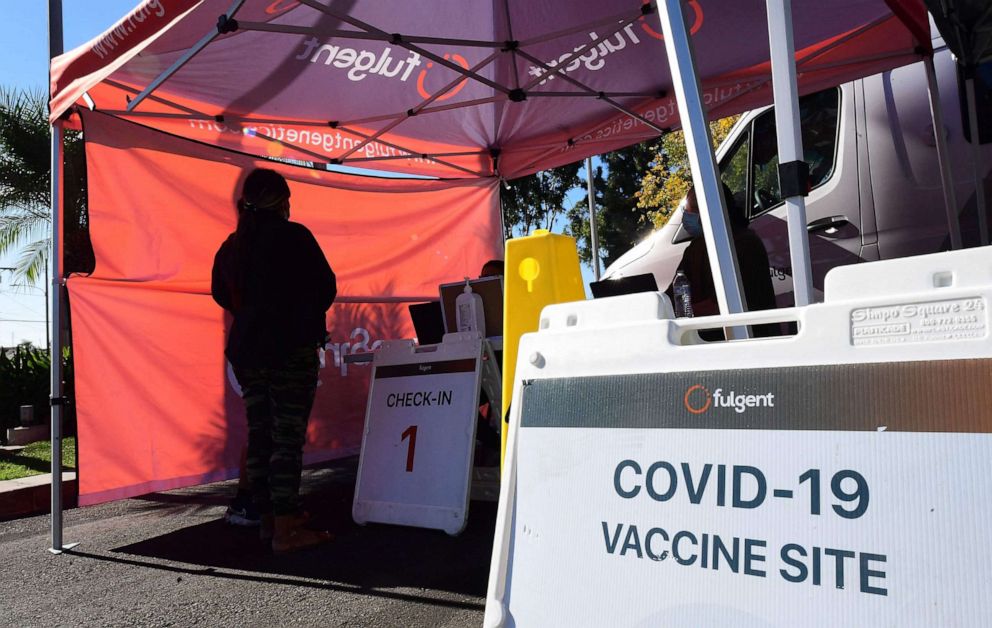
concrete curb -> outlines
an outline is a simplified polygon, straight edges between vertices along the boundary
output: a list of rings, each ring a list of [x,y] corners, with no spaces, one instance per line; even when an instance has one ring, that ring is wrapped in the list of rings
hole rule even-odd
[[[34,515],[45,514],[49,513],[51,508],[51,481],[52,475],[50,473],[30,476],[18,479],[0,482],[0,521]],[[63,471],[62,476],[62,486],[63,508],[76,508],[78,488],[76,473]]]

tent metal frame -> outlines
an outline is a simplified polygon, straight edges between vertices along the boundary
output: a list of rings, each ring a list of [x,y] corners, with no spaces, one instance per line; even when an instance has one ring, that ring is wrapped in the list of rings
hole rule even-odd
[[[51,469],[51,541],[49,552],[59,554],[74,547],[79,543],[63,543],[62,465],[62,436],[63,408],[65,403],[62,366],[63,340],[61,329],[63,298],[63,190],[64,131],[60,120],[51,125],[51,174],[50,197],[51,207],[50,268],[48,297],[50,302],[51,314],[49,322],[50,343]],[[63,53],[62,0],[48,0],[49,47],[50,59]]]
[[[735,247],[731,234],[718,166],[710,136],[708,120],[703,102],[702,85],[696,68],[695,53],[688,24],[683,13],[681,0],[663,0],[659,14],[670,70],[686,143],[693,183],[699,208],[717,301],[721,314],[742,313],[746,308]],[[732,327],[725,330],[727,340],[747,338],[746,327]]]
[[[979,236],[979,246],[989,245],[989,232],[984,183],[981,173],[980,138],[975,87],[974,68],[965,68],[966,75],[965,86],[969,128],[971,138],[970,147],[973,175],[976,194],[976,208],[978,216]]]
[[[791,0],[766,0],[767,19],[773,80],[773,88],[780,186],[783,193],[791,187],[791,193],[783,198],[786,210],[789,248],[792,267],[794,302],[796,306],[809,305],[813,299],[813,287],[805,202],[805,195],[809,188],[808,167],[805,163],[802,143],[798,89],[796,72],[794,38],[792,24]],[[785,167],[802,162],[806,180],[794,182],[800,184],[789,186],[785,180]]]
[[[983,8],[978,2],[971,6],[969,2],[952,0],[924,0],[933,17],[935,24],[964,74],[965,101],[968,111],[968,128],[971,136],[970,149],[978,218],[980,247],[989,244],[989,232],[985,184],[981,173],[981,144],[978,126],[974,77],[978,65],[992,61],[992,4],[986,2]]]
[[[601,278],[598,231],[592,161],[592,157],[587,157],[585,161],[587,192],[590,226],[590,236],[591,258],[595,280],[599,282]]]
[[[412,108],[400,113],[386,114],[345,121],[330,121],[331,127],[365,138],[340,157],[328,161],[325,155],[319,155],[320,163],[341,164],[358,161],[350,156],[373,141],[406,153],[409,157],[424,158],[473,176],[488,176],[486,172],[475,171],[435,158],[440,154],[423,153],[382,141],[381,137],[409,118],[419,115],[484,104],[522,101],[532,97],[596,98],[660,134],[670,130],[652,122],[616,100],[620,98],[659,98],[665,93],[598,91],[568,75],[565,70],[568,64],[581,56],[582,51],[574,51],[554,68],[522,48],[607,25],[613,27],[588,42],[587,47],[596,46],[654,11],[654,2],[644,4],[635,12],[625,12],[523,41],[491,41],[430,37],[387,33],[355,18],[338,13],[314,0],[300,0],[302,4],[362,30],[327,29],[278,25],[255,22],[236,22],[235,17],[244,0],[235,0],[216,27],[207,33],[186,53],[158,75],[146,88],[141,91],[119,83],[107,83],[137,95],[127,102],[126,110],[103,110],[113,115],[173,119],[183,118],[181,114],[135,111],[139,104],[149,98],[204,120],[214,120],[218,117],[195,111],[154,95],[155,91],[221,34],[222,24],[242,30],[363,40],[387,41],[416,53],[456,72],[459,76]],[[479,72],[499,57],[499,53],[509,53],[534,63],[546,72],[517,88],[511,88],[481,76]],[[495,48],[496,52],[471,68],[464,68],[440,55],[423,49],[417,43],[456,45]],[[458,102],[431,108],[430,104],[451,91],[465,80],[473,80],[498,91],[502,96]],[[298,120],[272,120],[223,114],[224,120],[239,121],[246,124],[309,124]],[[580,91],[546,91],[533,88],[553,78],[560,78]],[[351,125],[388,121],[385,126],[369,135],[354,130]],[[272,140],[308,156],[317,156],[314,152],[289,142]],[[362,162],[395,160],[395,156],[359,158]]]
[[[617,100],[635,98],[648,101],[665,96],[664,92],[601,92],[568,75],[563,69],[584,52],[575,50],[554,67],[526,51],[526,47],[608,25],[612,27],[589,41],[587,48],[594,47],[657,10],[656,0],[646,2],[636,12],[627,11],[521,41],[494,41],[424,36],[386,32],[360,20],[338,12],[315,0],[301,0],[301,4],[348,24],[357,30],[297,26],[238,21],[234,18],[245,0],[235,0],[216,27],[207,33],[186,54],[160,73],[144,90],[139,90],[109,80],[105,83],[136,94],[128,103],[125,111],[103,110],[113,115],[169,118],[180,118],[176,114],[136,111],[137,106],[148,97],[205,120],[218,118],[154,96],[155,91],[226,29],[360,40],[385,41],[416,53],[457,73],[457,77],[423,101],[404,111],[341,121],[327,121],[331,127],[364,138],[338,158],[319,157],[319,163],[336,165],[354,162],[392,161],[401,158],[393,155],[357,158],[350,157],[373,141],[405,153],[410,158],[427,159],[470,176],[490,176],[489,172],[477,171],[437,159],[441,153],[422,153],[394,143],[388,145],[379,138],[413,116],[488,104],[525,101],[530,98],[595,98],[660,134],[671,130],[653,122]],[[523,58],[545,71],[521,86],[513,63],[515,88],[485,78],[478,73],[499,57],[501,53]],[[495,49],[493,54],[471,68],[464,68],[443,56],[424,49],[418,44],[463,46]],[[838,63],[814,65],[816,59],[876,26],[887,18],[880,18],[861,27],[796,61],[804,73],[838,67]],[[430,107],[431,103],[448,93],[468,79],[496,90],[500,95]],[[278,124],[313,125],[312,121],[290,120],[281,121],[225,114],[221,118],[246,124]],[[534,88],[556,77],[575,87],[577,91],[540,90]],[[352,129],[354,125],[363,125],[378,122],[388,123],[369,135]],[[313,157],[315,152],[283,140],[273,140],[285,147]],[[765,85],[769,79],[764,78],[732,97],[728,101]],[[571,146],[582,140],[574,139],[567,144]],[[877,56],[883,58],[897,55],[893,53]],[[500,176],[494,164],[493,174]],[[726,84],[741,83],[739,79]]]
[[[962,248],[962,239],[957,210],[957,202],[953,178],[950,167],[950,158],[941,105],[937,80],[932,56],[926,56],[923,60],[928,88],[928,94],[942,187],[945,204],[945,210],[949,231],[949,236],[952,249],[957,250]]]
[[[349,121],[326,121],[329,127],[361,139],[342,156],[332,159],[293,143],[259,134],[254,135],[319,159],[318,163],[331,165],[422,158],[475,177],[500,176],[497,159],[500,147],[489,147],[493,173],[474,171],[439,157],[485,155],[486,151],[476,151],[424,154],[385,140],[381,137],[413,116],[491,103],[521,102],[531,98],[595,98],[660,134],[669,131],[616,100],[621,98],[658,99],[665,93],[601,92],[568,75],[564,68],[581,55],[577,50],[553,67],[522,48],[609,25],[613,28],[585,45],[592,47],[656,12],[661,24],[682,127],[685,133],[721,314],[743,312],[745,303],[706,114],[689,28],[681,8],[683,0],[649,0],[635,13],[629,11],[521,41],[485,41],[389,33],[314,0],[298,0],[302,4],[357,29],[323,29],[237,21],[235,17],[245,0],[234,0],[217,25],[141,91],[107,78],[104,83],[130,94],[125,110],[99,110],[118,117],[202,120],[247,125],[278,124],[314,126],[312,121],[281,120],[235,115],[208,115],[154,94],[164,83],[219,36],[237,29],[255,31],[390,42],[458,73],[456,78],[406,112],[371,116]],[[792,131],[779,134],[779,154],[801,162],[802,153],[795,71],[813,72],[838,66],[835,62],[816,66],[813,61],[875,25],[869,24],[798,60],[793,47],[790,0],[766,0],[769,17],[769,38],[772,44],[772,81],[778,120]],[[61,354],[61,337],[57,330],[61,315],[61,128],[53,126],[52,167],[52,207],[53,211],[52,268],[53,355]],[[797,304],[812,300],[804,203],[801,195],[786,198],[793,268],[801,274],[796,284]],[[493,54],[469,69],[421,47],[438,44],[494,49]],[[53,470],[60,461],[62,378],[60,361],[52,360]],[[496,90],[497,96],[434,106],[430,105],[468,79]],[[478,73],[502,54],[513,56],[513,87],[502,85]],[[56,496],[56,479],[53,473],[52,520],[52,552],[62,548],[61,482]],[[351,157],[373,141],[401,152],[399,156]],[[545,71],[521,85],[516,66],[518,55]],[[61,0],[49,0],[50,33],[58,29],[58,53],[61,53]],[[596,240],[591,158],[586,161],[592,237]],[[763,76],[749,83],[742,78],[745,88],[714,107],[766,86],[769,79]],[[173,108],[179,113],[136,111],[146,99]],[[560,79],[579,91],[544,90],[534,89],[552,79]],[[353,126],[386,121],[385,127],[367,134]],[[728,339],[747,337],[746,327],[728,329]],[[949,213],[953,203],[948,203],[948,216],[953,242],[957,221]],[[543,155],[563,149],[561,143],[552,143]],[[581,141],[582,132],[565,142],[570,147]],[[598,243],[593,243],[595,266],[598,276]],[[942,174],[947,168],[946,158],[941,158]],[[597,121],[592,129],[613,119]],[[97,107],[86,94],[91,110]],[[954,191],[945,184],[945,195]],[[52,57],[57,52],[53,38]]]

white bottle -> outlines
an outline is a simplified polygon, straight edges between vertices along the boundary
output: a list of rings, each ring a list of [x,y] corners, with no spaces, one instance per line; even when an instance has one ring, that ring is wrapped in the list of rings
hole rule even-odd
[[[470,285],[468,277],[465,277],[465,289],[456,299],[456,324],[458,332],[467,331],[478,331],[480,334],[485,335],[485,322],[482,298],[479,294],[474,293]]]

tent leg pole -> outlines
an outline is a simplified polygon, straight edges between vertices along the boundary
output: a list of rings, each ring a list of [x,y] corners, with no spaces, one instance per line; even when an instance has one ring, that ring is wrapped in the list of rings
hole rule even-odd
[[[51,161],[51,198],[52,220],[50,258],[53,262],[49,265],[52,273],[46,279],[50,282],[49,297],[52,315],[50,322],[51,345],[50,362],[51,384],[51,542],[50,553],[60,553],[64,550],[63,541],[62,463],[62,410],[63,390],[61,317],[62,233],[63,177],[62,166],[64,143],[63,129],[59,123],[51,127],[52,138]]]
[[[796,72],[791,0],[766,0],[777,135],[777,145],[780,165],[804,160]],[[788,238],[792,268],[795,306],[809,305],[813,299],[811,265],[804,195],[798,194],[784,198],[787,214]]]
[[[704,107],[700,80],[697,73],[691,36],[683,14],[681,0],[665,0],[657,2],[667,56],[687,147],[694,187],[699,205],[718,304],[721,314],[739,313],[744,311],[744,301],[734,244],[730,232],[722,186],[710,137],[708,122]],[[728,329],[728,339],[746,337],[746,327]]]
[[[952,249],[962,249],[962,241],[953,181],[950,169],[949,156],[943,122],[943,118],[933,60],[932,56],[926,56],[923,60],[926,74],[932,122],[934,131],[940,172],[950,239]]]
[[[63,275],[62,251],[63,177],[64,134],[61,123],[51,125],[51,185],[50,190],[51,212],[51,242],[45,282],[49,282],[46,307],[51,309],[48,325],[50,340],[51,442],[51,543],[50,552],[57,555],[75,545],[63,545],[62,460],[62,415],[63,387],[61,317],[62,307],[62,292],[61,279]],[[63,50],[62,0],[48,0],[48,14],[50,59],[60,55]]]
[[[989,233],[986,204],[984,181],[981,173],[980,142],[980,132],[978,124],[974,78],[973,74],[966,79],[966,92],[971,140],[970,146],[972,155],[972,163],[976,194],[976,207],[980,237],[980,247],[989,244]]]
[[[593,178],[592,171],[592,161],[591,157],[586,157],[585,164],[587,175],[587,189],[590,225],[591,255],[591,260],[593,267],[594,277],[596,281],[600,281],[601,276],[600,265],[598,231]]]

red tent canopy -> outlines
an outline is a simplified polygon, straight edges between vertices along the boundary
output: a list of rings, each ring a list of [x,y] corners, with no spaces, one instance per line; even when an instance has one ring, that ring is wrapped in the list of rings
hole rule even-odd
[[[349,454],[360,441],[367,371],[344,364],[346,354],[374,349],[378,341],[412,335],[404,304],[430,297],[438,283],[476,273],[484,260],[499,255],[501,240],[497,181],[479,177],[516,177],[648,139],[680,124],[656,8],[639,0],[438,0],[429,3],[340,0],[146,0],[108,32],[52,62],[52,120],[78,105],[96,112],[85,112],[91,229],[98,265],[92,277],[71,279],[80,443],[82,504],[226,477],[235,469],[245,426],[224,371],[224,316],[208,296],[209,269],[215,247],[234,226],[233,204],[241,174],[272,156],[455,178],[451,181],[360,181],[318,170],[276,165],[291,181],[295,217],[312,227],[339,276],[339,300],[330,313],[332,350],[309,430],[312,459]],[[929,50],[928,22],[922,0],[792,0],[800,91],[809,92],[917,60]],[[772,102],[766,14],[763,0],[685,0],[709,114],[718,117]]]
[[[277,156],[452,177],[500,175],[509,179],[651,138],[679,123],[655,7],[640,0],[435,0],[428,5],[393,1],[267,0],[147,0],[103,35],[52,62],[52,119],[77,103],[175,134],[263,156]],[[793,13],[800,91],[809,92],[914,61],[929,50],[929,29],[923,0],[793,0]],[[684,5],[694,38],[698,66],[711,116],[724,116],[772,102],[764,0],[687,0]]]

